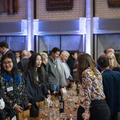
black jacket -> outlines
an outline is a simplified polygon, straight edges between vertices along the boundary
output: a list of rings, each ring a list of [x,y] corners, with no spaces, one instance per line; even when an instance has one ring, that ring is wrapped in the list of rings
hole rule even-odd
[[[43,101],[46,96],[47,92],[47,90],[44,83],[39,79],[39,81],[37,85],[34,84],[32,77],[32,71],[30,70],[28,70],[25,75],[25,83],[27,91],[27,94],[29,102],[33,104],[33,103],[41,101]]]
[[[109,70],[107,70],[103,72],[102,75],[103,79],[103,83],[104,91],[106,96],[106,100],[110,108],[111,112],[111,114],[116,114],[114,113],[120,112],[120,73],[115,71]]]

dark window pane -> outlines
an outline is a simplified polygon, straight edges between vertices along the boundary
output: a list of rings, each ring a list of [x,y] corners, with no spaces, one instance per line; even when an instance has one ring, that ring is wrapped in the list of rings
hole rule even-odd
[[[1,41],[6,41],[8,43],[9,49],[13,50],[14,51],[19,51],[25,49],[25,41],[26,37],[22,36],[10,36],[2,37],[1,35],[0,40]]]

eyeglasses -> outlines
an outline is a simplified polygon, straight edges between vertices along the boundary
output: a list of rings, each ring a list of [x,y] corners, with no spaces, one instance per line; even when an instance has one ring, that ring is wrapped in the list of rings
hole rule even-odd
[[[11,64],[13,62],[11,61],[6,61],[8,62],[3,62],[4,65]]]

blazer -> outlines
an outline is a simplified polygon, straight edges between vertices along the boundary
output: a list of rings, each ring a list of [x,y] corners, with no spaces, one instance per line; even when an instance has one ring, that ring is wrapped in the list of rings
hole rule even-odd
[[[111,112],[111,114],[113,114],[117,112],[120,112],[120,73],[116,71],[113,71],[109,69],[105,71],[102,73],[103,80],[103,84],[104,92],[106,96],[106,100],[110,108]]]

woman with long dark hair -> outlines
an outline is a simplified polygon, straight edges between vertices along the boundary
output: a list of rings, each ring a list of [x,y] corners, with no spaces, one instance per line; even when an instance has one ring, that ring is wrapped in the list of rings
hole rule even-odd
[[[6,55],[2,57],[1,64],[1,68],[0,85],[1,90],[4,94],[4,100],[6,104],[5,109],[7,112],[7,113],[11,118],[19,112],[21,112],[25,109],[27,108],[28,104],[27,96],[25,88],[25,84],[23,79],[22,74],[17,68],[16,64],[14,64],[14,61],[12,56],[10,55]]]
[[[78,110],[78,120],[83,120],[81,119],[88,120],[109,120],[110,118],[110,111],[108,105],[106,104],[105,97],[103,90],[102,78],[101,74],[96,68],[96,64],[95,62],[89,54],[85,53],[80,53],[78,57],[78,69],[79,81],[82,87],[81,88],[82,92],[83,91],[84,96],[82,100],[80,102],[80,106]]]
[[[32,104],[30,112],[31,117],[38,117],[38,102],[43,101],[48,93],[48,92],[44,83],[45,83],[45,71],[42,65],[42,58],[40,54],[36,53],[34,53],[29,60],[28,66],[25,72],[25,78],[27,93],[29,102]]]

